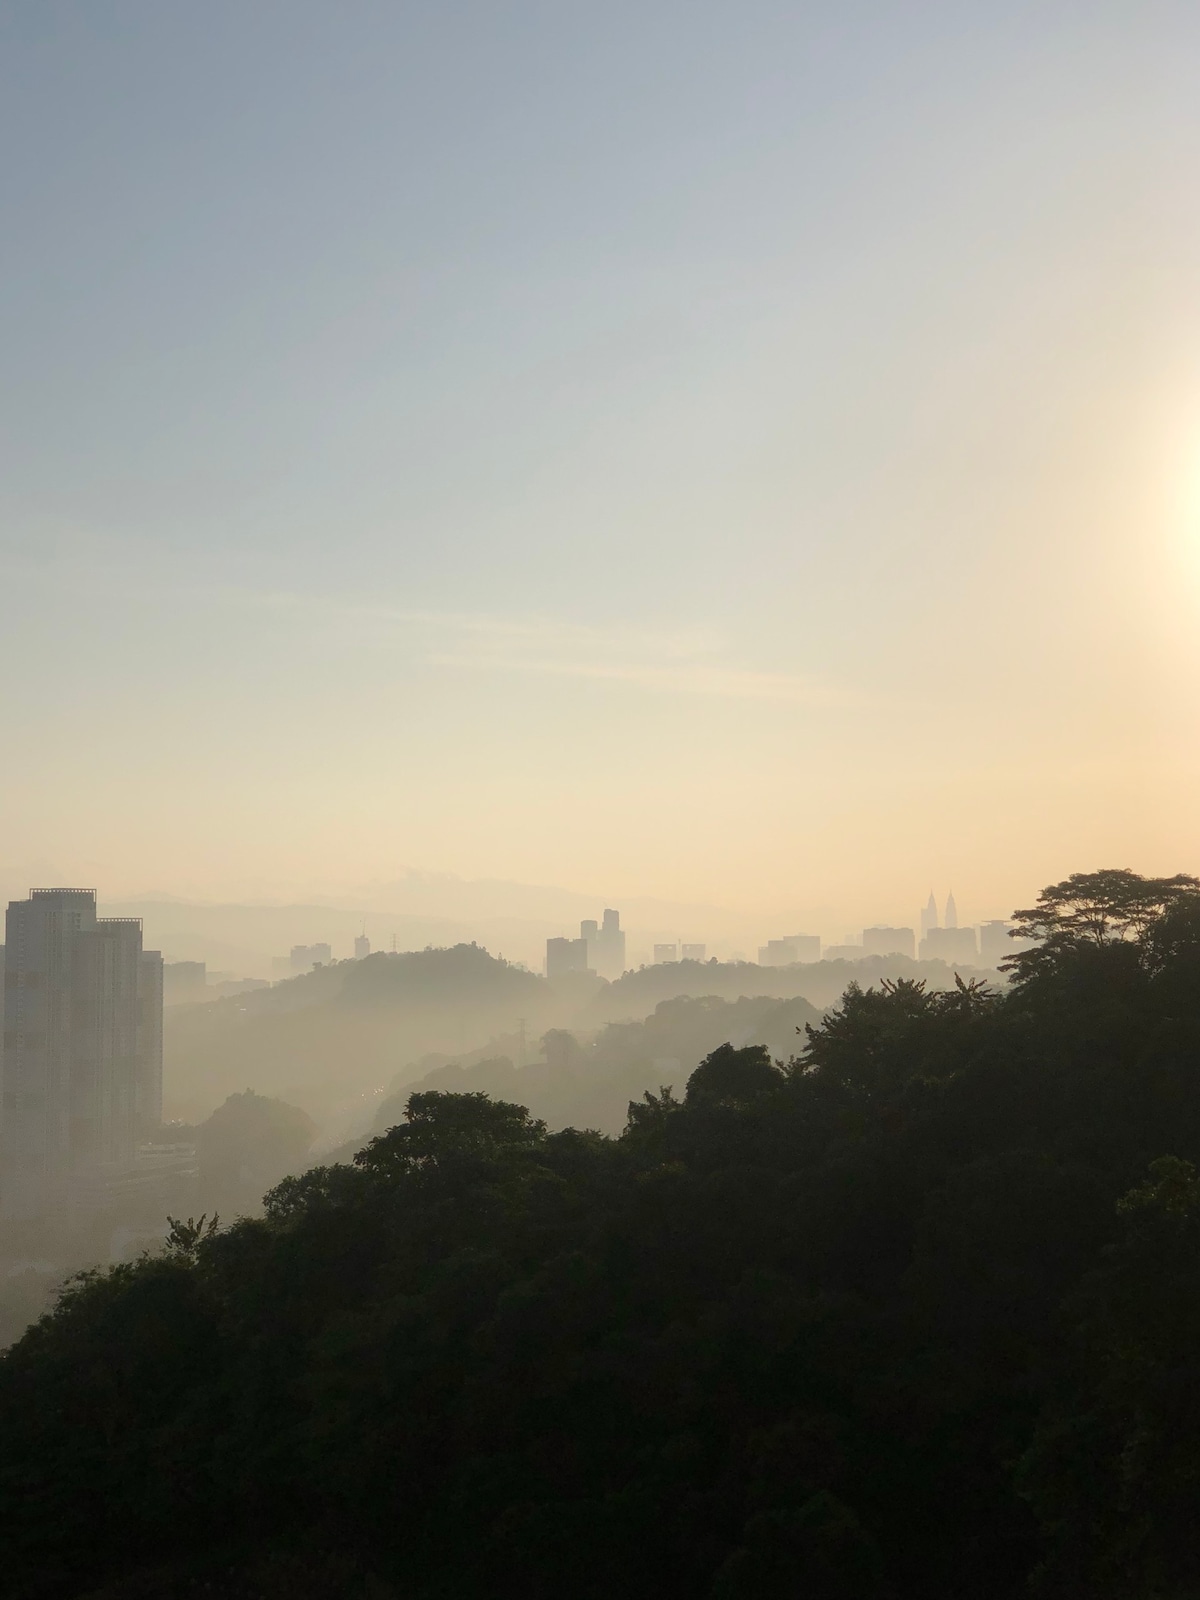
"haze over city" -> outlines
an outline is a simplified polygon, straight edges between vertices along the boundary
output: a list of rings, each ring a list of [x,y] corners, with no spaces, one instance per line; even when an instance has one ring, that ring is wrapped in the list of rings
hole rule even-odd
[[[0,0],[0,1600],[1197,1600],[1200,1427],[1200,7],[1177,0],[592,0]]]

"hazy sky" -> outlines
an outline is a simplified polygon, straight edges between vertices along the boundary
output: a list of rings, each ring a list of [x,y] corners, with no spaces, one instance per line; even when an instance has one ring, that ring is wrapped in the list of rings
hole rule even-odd
[[[854,917],[911,917],[930,887],[955,887],[965,917],[998,915],[1051,879],[1100,865],[1198,871],[1200,624],[1200,8],[1193,3],[711,3],[601,3],[0,0],[0,862],[51,862],[112,894],[154,889],[209,895],[311,894],[393,877],[406,867],[760,909],[833,904]]]

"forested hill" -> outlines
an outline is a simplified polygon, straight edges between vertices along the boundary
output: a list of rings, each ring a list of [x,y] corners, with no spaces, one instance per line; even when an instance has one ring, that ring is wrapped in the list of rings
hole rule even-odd
[[[84,1280],[0,1362],[0,1593],[28,1600],[159,1596],[611,1600],[1012,1600],[1031,1593],[1077,1600],[1186,1600],[1200,1593],[1200,1177],[1200,883],[1108,872],[1056,884],[1021,922],[1040,942],[1021,956],[1004,994],[968,984],[934,994],[909,981],[850,992],[784,1068],[755,1046],[714,1049],[677,1094],[642,1098],[619,1139],[570,1130],[552,1135],[518,1105],[471,1094],[414,1094],[404,1117],[348,1166],[317,1169],[272,1191],[265,1219],[206,1233],[182,1224],[167,1255]]]
[[[265,989],[203,1005],[170,1009],[165,1019],[165,1072],[167,1100],[189,1115],[204,1114],[229,1093],[247,1088],[294,1099],[320,1115],[387,1082],[410,1061],[431,1050],[466,1050],[527,1016],[531,1034],[558,1021],[557,998],[540,978],[471,944],[451,948],[368,956],[364,961],[335,963]]]

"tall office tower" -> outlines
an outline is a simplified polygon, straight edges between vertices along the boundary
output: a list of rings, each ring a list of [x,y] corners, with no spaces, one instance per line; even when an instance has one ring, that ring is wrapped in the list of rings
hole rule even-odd
[[[14,1219],[33,1219],[62,1211],[68,1203],[71,1180],[79,1174],[132,1162],[139,1123],[156,1124],[161,1118],[162,1008],[161,956],[142,950],[141,919],[97,919],[94,890],[34,889],[27,900],[8,904],[4,992],[3,1117],[0,1126],[0,1213]]]
[[[937,928],[939,924],[938,911],[936,901],[931,891],[926,907],[920,913],[920,925],[921,937],[924,938],[931,928]]]
[[[611,979],[619,978],[625,970],[626,960],[626,934],[621,928],[618,909],[604,908],[603,919],[598,939],[598,953],[599,963],[597,970],[604,976]]]
[[[956,929],[958,926],[956,905],[953,894],[951,891],[947,898],[944,921],[944,926],[949,929]]]
[[[619,911],[609,908],[604,910],[602,925],[593,920],[580,921],[580,936],[586,941],[588,952],[588,966],[602,976],[610,980],[620,977],[625,968],[625,933],[619,928]]]

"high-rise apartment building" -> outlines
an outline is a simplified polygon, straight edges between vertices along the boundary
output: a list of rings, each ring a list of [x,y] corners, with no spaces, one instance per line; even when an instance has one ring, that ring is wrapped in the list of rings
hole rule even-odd
[[[677,962],[678,956],[678,947],[676,943],[654,943],[653,948],[653,964],[664,964]]]
[[[162,1034],[162,961],[159,953],[143,951],[141,919],[97,917],[94,890],[34,889],[28,899],[8,904],[3,1014],[2,1107],[0,1114],[0,1215],[28,1220],[57,1213],[66,1208],[73,1179],[132,1163],[138,1133],[161,1122]]]
[[[361,960],[369,956],[371,951],[370,939],[364,934],[355,937],[354,944],[354,960]]]
[[[703,962],[706,958],[706,945],[701,943],[684,943],[681,947],[681,959],[685,961],[689,960]]]

